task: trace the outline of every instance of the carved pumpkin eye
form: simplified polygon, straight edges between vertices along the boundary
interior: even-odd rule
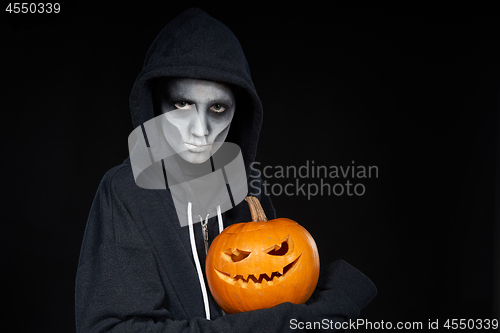
[[[246,258],[250,255],[251,252],[239,250],[240,249],[236,249],[233,251],[230,249],[228,249],[222,252],[222,253],[229,257],[234,262],[238,262]]]
[[[266,252],[267,254],[275,256],[282,256],[287,254],[289,249],[288,242],[288,237],[280,244],[282,245],[276,245],[269,250],[269,248]]]

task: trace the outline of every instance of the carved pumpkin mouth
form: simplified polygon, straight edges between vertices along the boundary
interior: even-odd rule
[[[280,271],[276,271],[269,273],[239,275],[232,276],[228,273],[223,272],[216,269],[215,270],[221,280],[222,280],[233,285],[237,283],[242,287],[246,289],[249,285],[253,285],[257,288],[261,288],[262,286],[271,285],[283,278],[293,267],[295,267],[300,258],[302,254],[300,254],[296,259],[287,265]]]

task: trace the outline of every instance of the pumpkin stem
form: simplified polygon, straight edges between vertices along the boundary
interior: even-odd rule
[[[251,196],[247,196],[245,199],[248,203],[250,210],[253,222],[258,222],[262,221],[267,222],[268,220],[259,201],[256,197]]]

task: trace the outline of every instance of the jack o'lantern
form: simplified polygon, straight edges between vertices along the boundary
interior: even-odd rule
[[[312,294],[316,287],[319,275],[319,256],[315,241],[307,230],[294,221],[284,218],[280,218],[268,221],[257,198],[253,197],[246,197],[252,216],[252,222],[235,224],[228,227],[213,240],[207,255],[206,271],[209,287],[215,300],[226,313],[235,313],[272,307],[283,302],[290,302],[298,304],[305,303]]]

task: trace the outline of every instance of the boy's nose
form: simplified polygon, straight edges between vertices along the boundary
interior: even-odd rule
[[[205,111],[203,110],[198,109],[197,116],[195,116],[195,118],[192,123],[191,130],[192,135],[199,137],[203,137],[208,135],[207,116]]]

